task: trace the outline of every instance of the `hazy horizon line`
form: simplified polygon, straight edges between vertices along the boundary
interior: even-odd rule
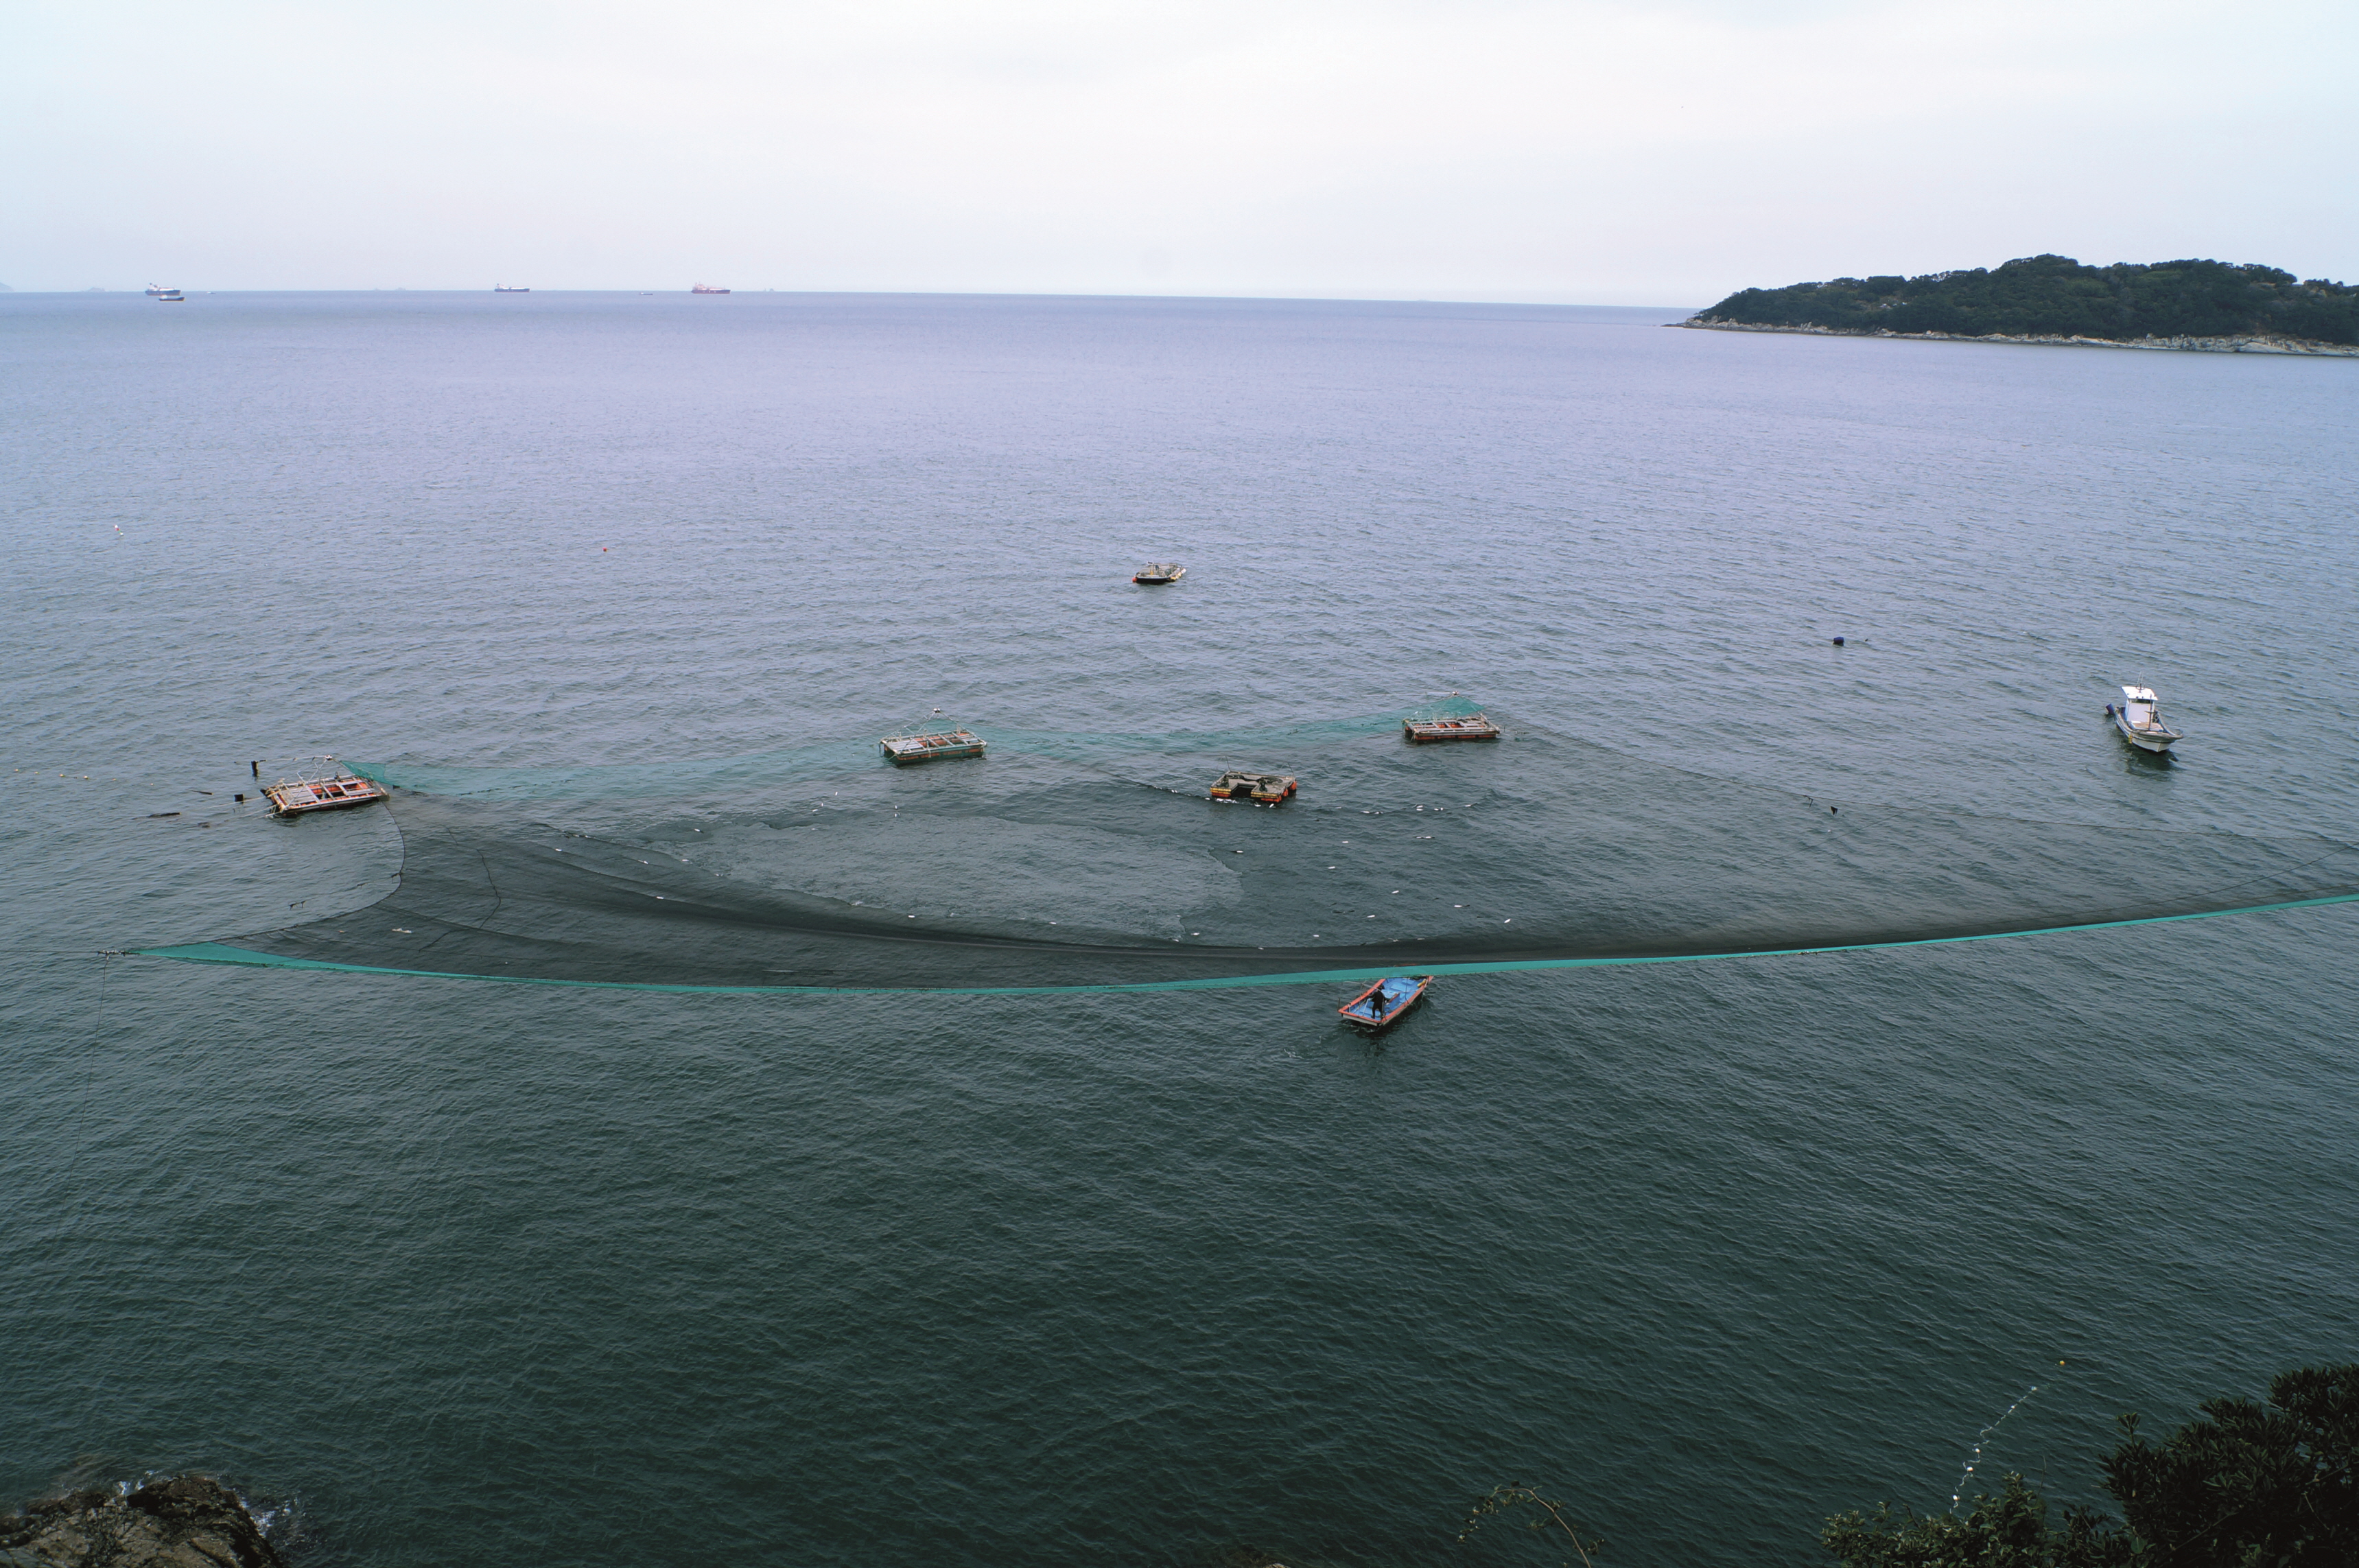
[[[764,286],[720,288],[717,292],[695,296],[691,288],[480,286],[480,287],[369,286],[370,287],[242,288],[171,286],[177,293],[208,295],[221,294],[385,294],[383,293],[476,295],[495,292],[549,294],[615,294],[639,297],[679,295],[716,299],[720,295],[793,295],[794,297],[919,298],[919,299],[1157,299],[1169,301],[1479,305],[1514,308],[1694,311],[1704,306],[1520,298],[1520,297],[1399,296],[1380,294],[1133,292],[1016,289],[787,289]],[[165,285],[127,285],[21,289],[0,283],[0,295],[80,297],[93,294],[145,296],[147,289]]]

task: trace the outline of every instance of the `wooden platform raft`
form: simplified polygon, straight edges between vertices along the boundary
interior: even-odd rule
[[[1298,791],[1298,780],[1292,776],[1231,771],[1223,774],[1210,787],[1209,794],[1214,800],[1249,800],[1258,804],[1275,805],[1293,797]]]
[[[276,814],[283,816],[361,806],[389,799],[389,792],[383,785],[353,774],[349,768],[332,765],[333,758],[321,758],[318,765],[301,768],[295,776],[264,786],[262,792]]]
[[[897,766],[953,757],[984,757],[987,742],[966,728],[959,728],[885,737],[880,742],[886,756]]]
[[[1409,717],[1403,720],[1404,735],[1413,744],[1455,741],[1497,741],[1501,735],[1501,728],[1479,713],[1449,716]]]

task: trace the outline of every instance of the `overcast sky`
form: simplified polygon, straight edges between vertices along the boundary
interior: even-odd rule
[[[856,3],[606,0],[158,5],[8,0],[0,29],[0,281],[23,290],[172,284],[190,289],[677,288],[1316,296],[1702,305],[1745,285],[1984,265],[2048,250],[2101,262],[2201,256],[2359,278],[2359,3],[2302,0],[2259,8],[2205,0],[860,0]]]

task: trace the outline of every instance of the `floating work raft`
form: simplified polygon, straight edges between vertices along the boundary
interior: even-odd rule
[[[1222,775],[1210,789],[1209,794],[1215,800],[1249,800],[1256,803],[1275,805],[1295,796],[1299,781],[1292,776],[1231,771]]]
[[[389,799],[386,788],[323,757],[299,770],[294,778],[283,779],[264,787],[262,792],[276,815],[289,815],[360,806]]]
[[[1149,563],[1133,575],[1134,583],[1148,585],[1159,585],[1176,583],[1186,574],[1186,568],[1181,564],[1166,562],[1162,563]]]
[[[897,766],[946,758],[984,756],[986,741],[962,726],[951,730],[928,732],[883,738],[880,743],[886,756]]]
[[[1452,741],[1495,741],[1500,738],[1501,729],[1479,712],[1469,715],[1414,717],[1403,719],[1404,735],[1413,744]]]

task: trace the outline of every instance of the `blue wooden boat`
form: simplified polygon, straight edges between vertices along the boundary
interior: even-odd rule
[[[1432,975],[1388,977],[1379,980],[1338,1009],[1339,1016],[1350,1026],[1372,1034],[1391,1028],[1421,1000],[1433,981]]]

